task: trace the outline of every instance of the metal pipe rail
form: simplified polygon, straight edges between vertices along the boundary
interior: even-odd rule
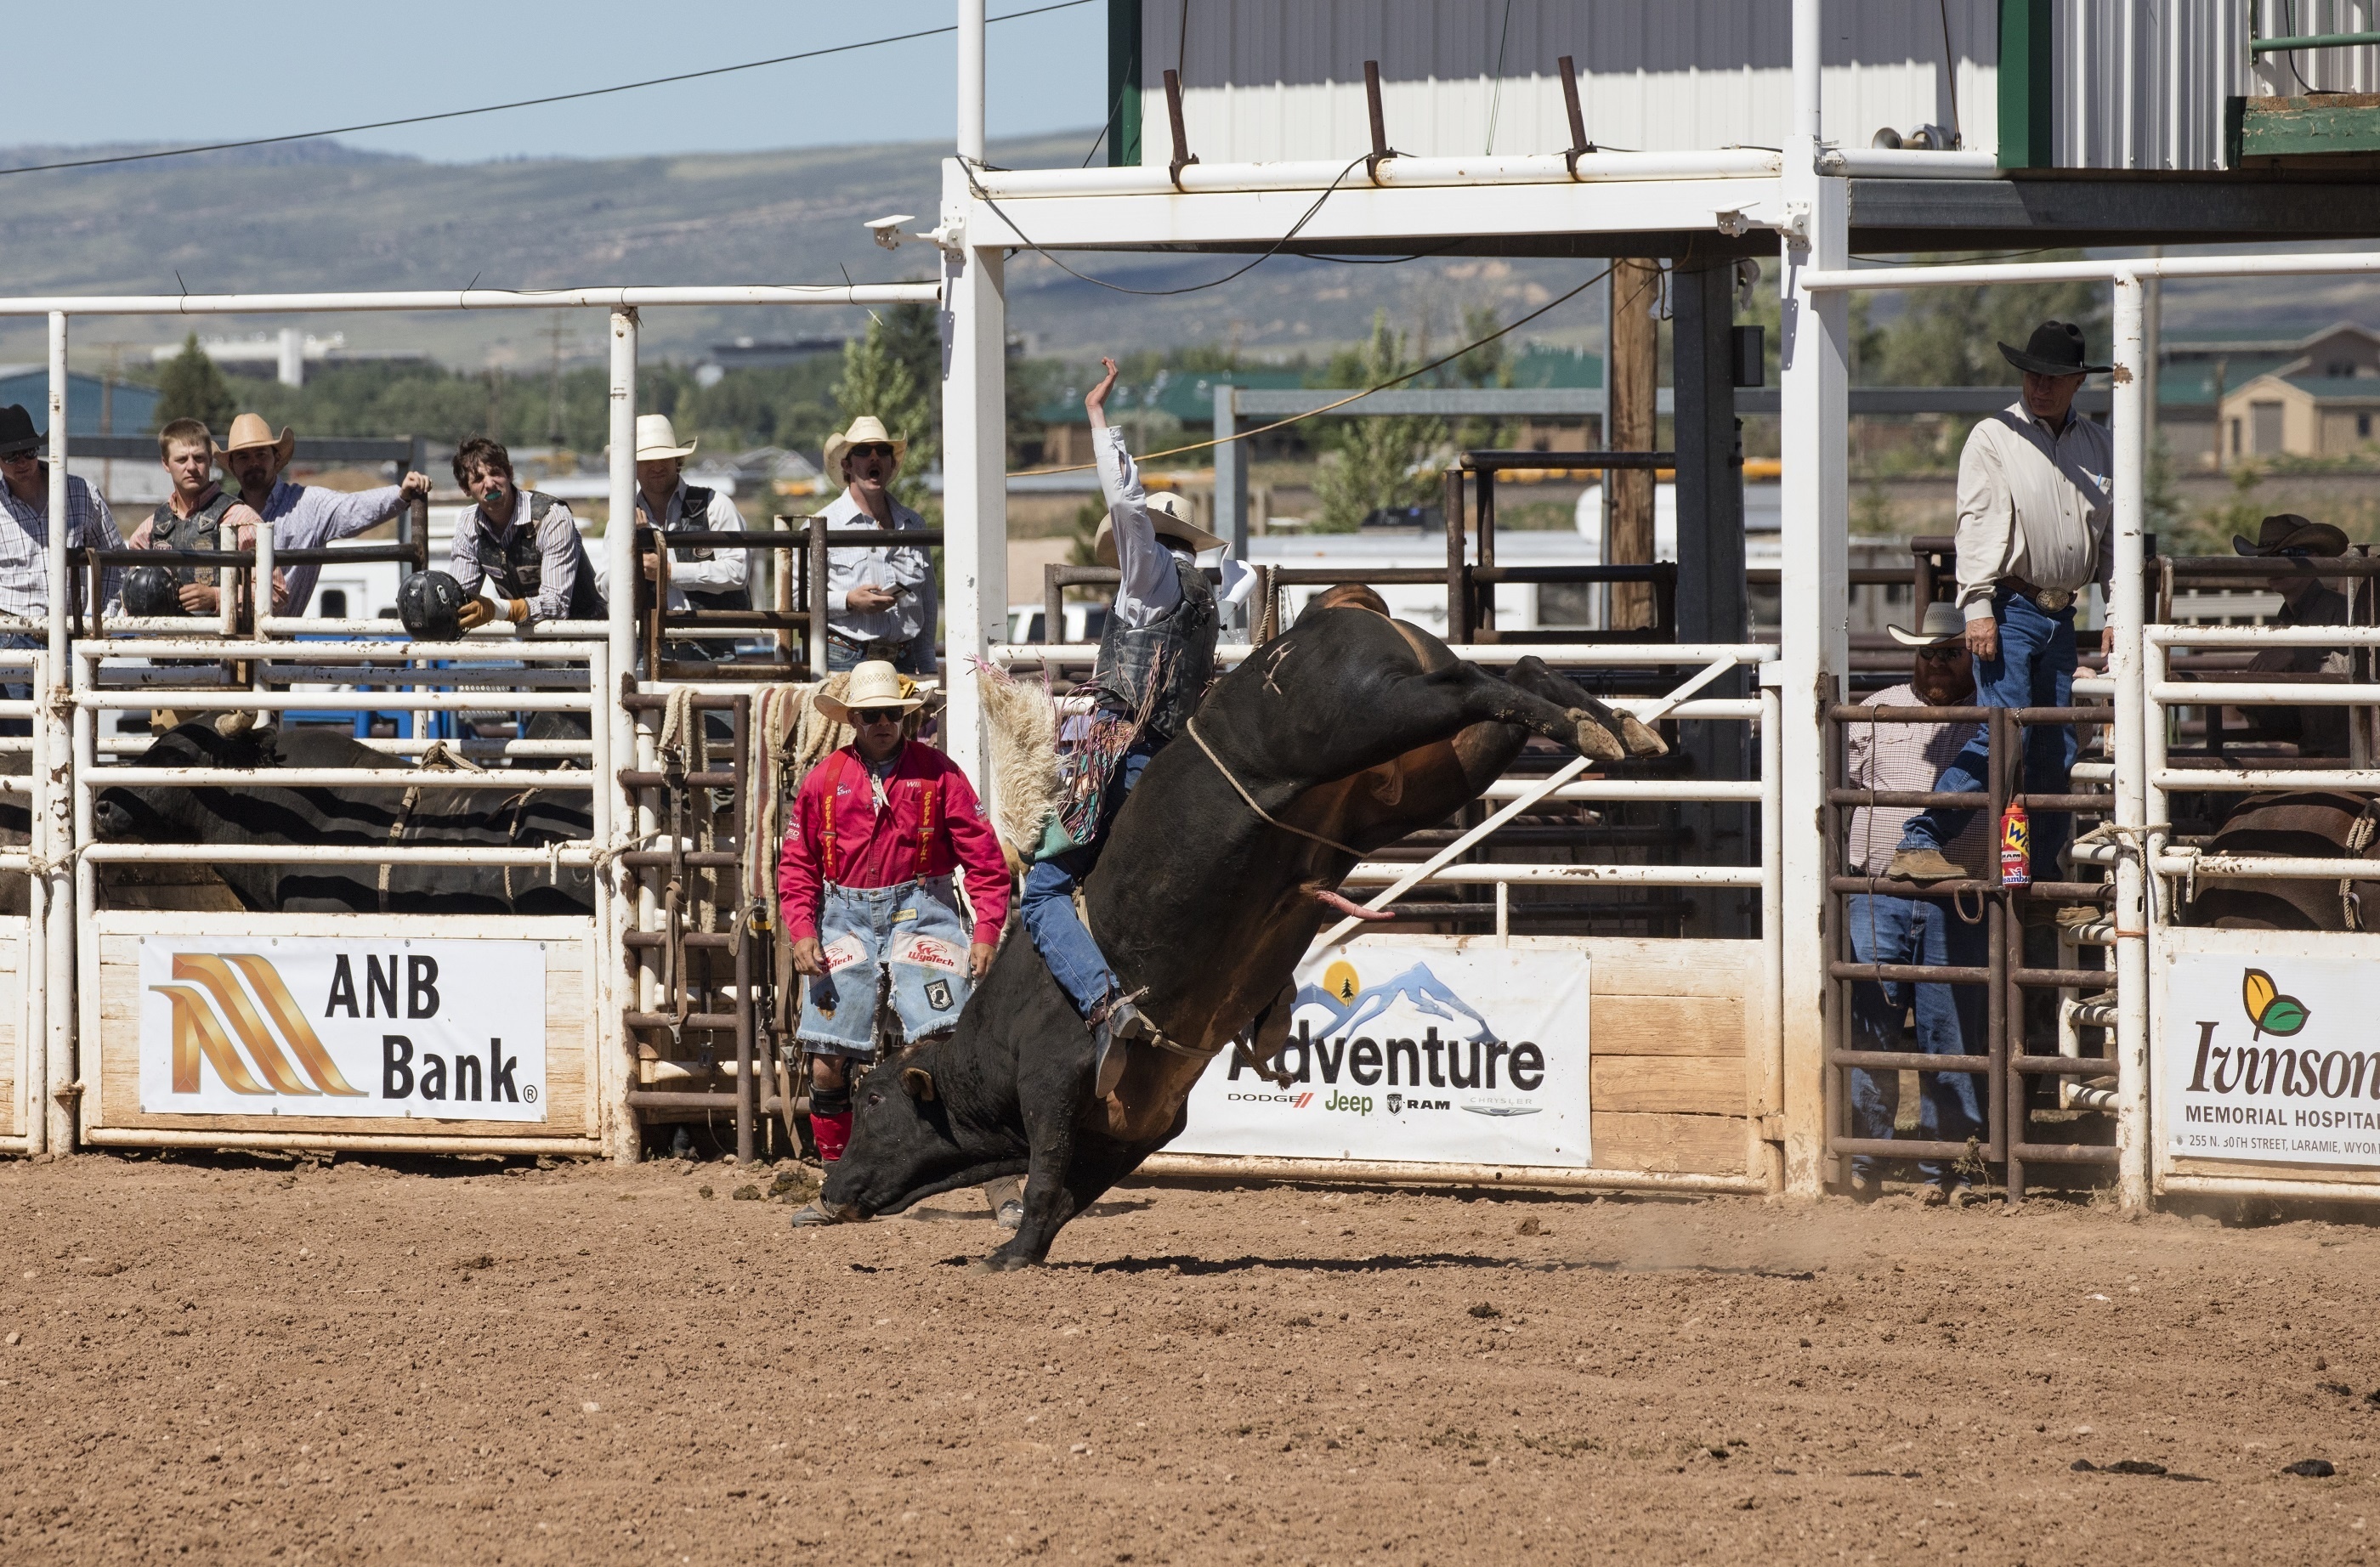
[[[941,291],[936,283],[904,284],[570,287],[549,290],[483,289],[207,295],[17,297],[0,299],[0,316],[163,316],[518,310],[593,309],[624,310],[667,306],[854,306],[939,302]]]

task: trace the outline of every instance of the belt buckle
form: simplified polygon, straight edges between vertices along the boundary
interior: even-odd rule
[[[2073,605],[2077,596],[2077,589],[2037,589],[2033,595],[2037,606],[2046,612],[2053,614],[2062,613]]]

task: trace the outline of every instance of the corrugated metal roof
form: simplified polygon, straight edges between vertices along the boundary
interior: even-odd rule
[[[20,405],[29,410],[36,427],[47,432],[48,383],[46,368],[0,367],[0,406]],[[109,399],[112,432],[118,434],[142,433],[152,428],[160,393],[152,388],[117,382]],[[98,377],[71,372],[67,391],[67,434],[71,436],[102,434],[103,381]]]

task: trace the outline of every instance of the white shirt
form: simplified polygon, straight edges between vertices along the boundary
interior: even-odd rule
[[[1104,425],[1093,432],[1093,444],[1114,535],[1121,573],[1112,613],[1127,628],[1139,628],[1180,603],[1182,594],[1174,565],[1175,552],[1160,543],[1151,524],[1137,468],[1128,451],[1123,430]]]
[[[909,642],[924,634],[930,645],[937,624],[938,611],[930,554],[924,546],[832,547],[828,550],[826,597],[830,629],[848,640]],[[830,529],[877,529],[883,526],[845,491],[820,511]],[[847,607],[850,591],[863,585],[890,590],[911,589],[888,609],[862,613]],[[924,529],[928,525],[918,514],[894,502],[891,528],[895,530]]]
[[[747,586],[749,562],[744,550],[713,550],[709,560],[686,561],[673,557],[669,563],[670,591],[666,608],[671,613],[689,610],[685,589],[714,593]],[[746,525],[730,497],[713,489],[710,503],[702,518],[687,520],[684,508],[687,486],[682,478],[666,504],[662,530],[746,531]],[[589,552],[598,588],[609,597],[608,550],[597,549]],[[636,501],[638,522],[650,524],[652,511],[640,489]]]
[[[2022,399],[1974,426],[1963,449],[1958,476],[1957,569],[1960,604],[1968,622],[1991,618],[1994,589],[2000,578],[2020,577],[2046,589],[2080,589],[2095,581],[2105,591],[2112,576],[2112,433],[2107,428],[2070,411],[2065,430],[2055,431],[2027,412]]]

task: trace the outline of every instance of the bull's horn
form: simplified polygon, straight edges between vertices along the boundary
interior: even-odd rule
[[[924,1068],[912,1066],[904,1069],[900,1075],[901,1087],[914,1099],[924,1101],[932,1101],[937,1098],[934,1081],[930,1073]]]

